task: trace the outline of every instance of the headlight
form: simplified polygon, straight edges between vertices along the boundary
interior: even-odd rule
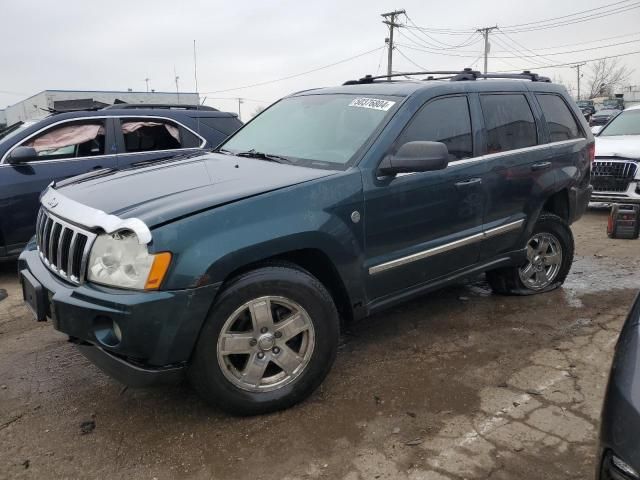
[[[142,290],[147,289],[158,289],[168,269],[172,254],[165,252],[153,255],[149,253],[146,245],[141,245],[135,234],[128,232],[119,232],[112,234],[102,234],[97,237],[92,247],[89,260],[88,273],[88,280],[97,283],[121,288]]]

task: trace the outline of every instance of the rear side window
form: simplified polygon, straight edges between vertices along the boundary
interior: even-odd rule
[[[487,153],[497,153],[537,145],[537,134],[535,122],[529,103],[523,94],[489,94],[480,96],[481,104],[487,132]]]
[[[138,119],[121,119],[121,130],[124,137],[125,152],[141,152],[176,149],[183,148],[183,142],[185,141],[183,129],[172,123],[160,120]]]
[[[540,105],[548,126],[550,139],[551,142],[567,140],[585,137],[577,122],[564,101],[560,96],[551,94],[537,94],[536,96]]]
[[[426,104],[414,117],[400,136],[396,146],[398,148],[405,143],[413,141],[431,141],[444,143],[448,148],[451,161],[473,157],[473,149],[470,116],[468,102],[465,96],[439,98]]]

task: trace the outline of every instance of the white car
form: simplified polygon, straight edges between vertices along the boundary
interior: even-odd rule
[[[594,188],[591,198],[591,202],[614,203],[640,203],[640,104],[625,110],[603,128],[596,137],[595,158],[593,165],[591,182]]]

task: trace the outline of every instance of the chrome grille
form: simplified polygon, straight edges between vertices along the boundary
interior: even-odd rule
[[[593,164],[591,182],[595,191],[620,192],[626,192],[630,183],[635,177],[638,165],[634,162],[600,160],[596,159]]]
[[[71,283],[80,284],[84,282],[90,248],[96,235],[69,223],[55,216],[42,207],[38,214],[36,226],[36,233],[37,247],[42,261],[50,270]]]

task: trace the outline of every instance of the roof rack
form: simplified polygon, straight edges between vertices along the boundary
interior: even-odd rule
[[[516,79],[529,80],[533,82],[550,82],[552,81],[548,78],[526,70],[521,73],[514,74],[506,73],[491,73],[485,74],[470,68],[466,68],[461,71],[425,71],[396,73],[389,75],[380,75],[376,76],[368,75],[357,80],[349,80],[342,85],[370,84],[378,80],[400,77],[404,77],[420,75],[430,75],[425,80],[449,79],[451,81],[462,81],[482,79]],[[447,77],[436,78],[432,75],[447,75]]]
[[[193,110],[197,110],[218,111],[218,109],[209,106],[201,105],[173,104],[135,104],[121,103],[117,103],[103,108],[106,110],[115,109],[172,109]]]

